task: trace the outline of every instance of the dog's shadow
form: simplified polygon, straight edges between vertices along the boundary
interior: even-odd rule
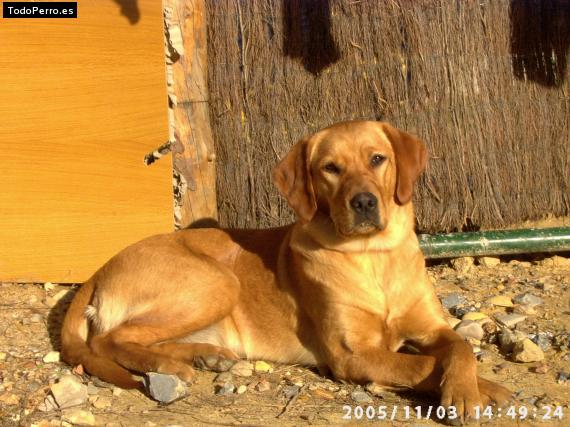
[[[69,306],[79,287],[75,285],[68,287],[67,292],[62,298],[60,298],[50,310],[47,317],[47,324],[48,334],[52,348],[57,351],[61,351],[61,331],[64,318]]]

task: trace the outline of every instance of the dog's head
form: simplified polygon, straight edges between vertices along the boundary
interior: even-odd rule
[[[331,218],[338,235],[344,237],[366,235],[381,231],[386,228],[391,214],[395,206],[407,204],[411,201],[414,183],[424,168],[427,160],[427,152],[424,144],[418,139],[385,123],[368,121],[357,121],[336,124],[298,142],[274,169],[274,180],[278,189],[302,221],[310,222],[318,212]]]

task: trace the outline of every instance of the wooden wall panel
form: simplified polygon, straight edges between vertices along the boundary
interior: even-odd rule
[[[155,0],[138,0],[136,8],[121,10],[119,0],[80,0],[78,4],[78,19],[0,19],[0,148],[2,155],[0,170],[0,280],[76,282],[85,280],[104,262],[121,248],[148,235],[173,230],[173,212],[171,158],[166,157],[148,167],[143,162],[143,156],[168,140],[168,130],[163,37],[162,4]]]

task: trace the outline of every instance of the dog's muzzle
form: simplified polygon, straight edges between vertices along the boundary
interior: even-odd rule
[[[354,213],[354,226],[359,227],[380,227],[380,218],[378,206],[378,199],[371,192],[362,192],[355,195],[350,201],[350,206]]]

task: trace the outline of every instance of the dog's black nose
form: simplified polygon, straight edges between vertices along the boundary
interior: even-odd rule
[[[377,208],[378,202],[377,198],[370,192],[363,192],[355,195],[350,201],[350,205],[355,212],[359,214],[366,214],[374,212]]]

